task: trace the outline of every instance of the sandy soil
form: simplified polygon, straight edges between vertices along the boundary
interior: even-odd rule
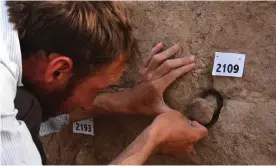
[[[163,156],[152,156],[146,164],[276,164],[276,44],[276,2],[123,2],[130,10],[135,34],[139,40],[139,47],[142,53],[141,57],[134,58],[130,63],[129,68],[122,80],[122,86],[127,87],[131,86],[136,77],[136,73],[143,60],[148,54],[153,45],[161,41],[168,47],[178,41],[184,45],[184,55],[193,55],[197,57],[196,69],[178,80],[166,91],[165,96],[166,102],[172,107],[184,112],[191,100],[197,97],[199,93],[206,89],[215,88],[221,92],[226,100],[218,122],[210,131],[209,137],[198,144],[196,148],[196,154],[191,154],[179,159]],[[95,118],[95,136],[77,135],[72,133],[72,126],[68,126],[58,133],[49,135],[42,138],[43,142],[50,164],[106,164],[116,157],[152,120],[142,116],[134,117],[130,116]],[[244,76],[240,78],[212,77],[211,73],[215,51],[247,53]]]

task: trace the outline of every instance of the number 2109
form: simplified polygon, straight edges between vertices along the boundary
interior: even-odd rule
[[[237,65],[237,64],[233,66],[232,64],[223,64],[223,65],[218,63],[217,66],[216,72],[221,72],[226,73],[224,72],[233,73],[231,72],[236,73],[238,73],[239,69],[239,65]]]

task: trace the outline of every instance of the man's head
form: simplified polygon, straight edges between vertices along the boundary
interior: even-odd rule
[[[86,109],[90,108],[94,99],[99,91],[118,81],[122,73],[124,65],[124,61],[136,50],[135,40],[132,35],[131,27],[125,11],[118,3],[112,2],[66,2],[62,1],[58,2],[51,1],[39,2],[22,2],[7,2],[10,22],[12,22],[19,34],[23,63],[23,84],[33,91],[37,96],[45,109],[46,114],[52,114],[56,109],[64,111],[73,109],[80,106]]]

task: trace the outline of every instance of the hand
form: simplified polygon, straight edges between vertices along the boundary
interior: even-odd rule
[[[92,111],[83,111],[81,110],[75,111],[76,116],[76,120],[95,116],[100,115],[105,115],[118,113],[129,114],[141,114],[146,115],[155,116],[161,113],[172,111],[165,103],[163,99],[163,93],[168,86],[175,80],[182,75],[188,72],[194,68],[195,64],[195,57],[193,56],[173,59],[168,59],[177,53],[181,53],[181,48],[179,44],[177,44],[162,52],[160,50],[164,47],[162,43],[158,43],[152,50],[144,65],[142,67],[140,71],[140,76],[136,84],[133,88],[126,91],[114,93],[107,93],[97,96],[93,103],[93,107]],[[73,115],[70,117],[74,117]]]
[[[190,121],[184,116],[180,113],[176,111],[169,111],[171,112],[164,113],[158,116],[149,127],[148,127],[110,164],[115,165],[141,165],[156,151],[167,155],[178,156],[182,155],[184,151],[184,153],[191,152],[193,149],[193,145],[200,139],[206,136],[209,133],[205,127],[194,121]]]
[[[158,43],[152,50],[150,54],[145,63],[140,70],[140,77],[137,82],[133,89],[129,90],[132,95],[128,98],[130,101],[130,109],[135,112],[144,114],[149,115],[157,115],[165,112],[173,110],[168,107],[165,103],[163,99],[163,93],[168,86],[179,77],[193,69],[195,65],[195,57],[193,56],[186,57],[173,59],[168,59],[177,53],[181,53],[181,48],[179,44],[174,45],[168,49],[162,52],[159,51],[165,46],[161,43]]]
[[[195,121],[191,121],[189,120],[179,112],[175,111],[171,111],[166,113],[165,113],[158,116],[153,122],[150,127],[151,127],[156,130],[157,136],[158,137],[156,141],[158,145],[157,146],[158,152],[161,153],[168,155],[176,156],[180,156],[187,153],[192,152],[194,144],[198,142],[199,140],[208,135],[208,130],[203,126],[197,122]]]

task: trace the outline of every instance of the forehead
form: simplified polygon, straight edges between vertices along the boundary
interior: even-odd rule
[[[125,58],[123,54],[121,54],[121,55],[112,61],[108,63],[103,65],[96,71],[95,76],[104,76],[111,74],[115,74],[119,72],[124,69],[125,62]]]

